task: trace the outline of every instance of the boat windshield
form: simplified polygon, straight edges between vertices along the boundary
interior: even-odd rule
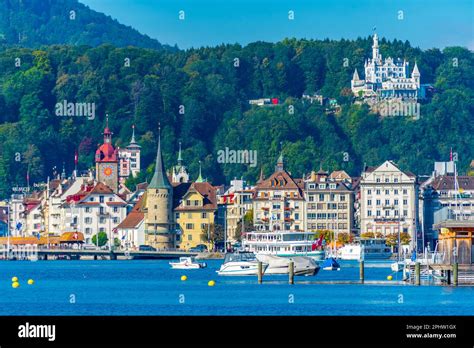
[[[257,260],[256,259],[255,254],[251,252],[242,252],[240,253],[228,253],[225,255],[225,259],[224,263],[231,262],[253,261]]]

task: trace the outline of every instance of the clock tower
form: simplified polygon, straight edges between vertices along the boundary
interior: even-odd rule
[[[103,134],[104,136],[104,143],[100,145],[96,152],[95,158],[96,166],[96,180],[105,184],[111,188],[115,194],[118,192],[118,150],[113,147],[112,142],[112,133],[108,126],[108,118],[107,116],[106,127]]]

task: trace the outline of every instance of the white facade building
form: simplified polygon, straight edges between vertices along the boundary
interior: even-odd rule
[[[407,232],[411,238],[411,247],[414,248],[416,244],[418,227],[418,188],[417,179],[415,175],[409,172],[402,172],[393,161],[387,161],[377,167],[367,168],[362,174],[360,182],[360,233],[370,232],[377,233],[384,235],[401,232]]]

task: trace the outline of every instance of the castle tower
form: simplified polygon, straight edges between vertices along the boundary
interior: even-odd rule
[[[102,145],[100,145],[96,152],[95,156],[96,168],[96,180],[105,184],[108,186],[116,193],[118,192],[118,151],[113,147],[112,142],[112,133],[108,126],[108,115],[106,118],[106,126],[103,133],[104,137],[104,141]]]
[[[284,163],[283,154],[282,151],[277,161],[277,164],[275,168],[275,171],[283,171],[284,169]]]
[[[181,149],[181,142],[179,142],[178,164],[172,168],[171,173],[172,182],[175,183],[185,183],[189,182],[189,174],[186,167],[183,164]]]
[[[376,33],[374,33],[373,40],[372,50],[373,60],[374,62],[379,60],[379,50],[378,37]]]
[[[413,68],[412,76],[411,76],[415,83],[416,83],[418,89],[419,87],[420,89],[420,73],[416,62],[415,60],[414,70]]]
[[[157,248],[166,249],[175,248],[175,226],[173,214],[173,188],[167,177],[161,151],[161,138],[159,134],[156,162],[154,174],[151,181],[146,190],[145,205],[145,240],[146,244],[151,245]]]

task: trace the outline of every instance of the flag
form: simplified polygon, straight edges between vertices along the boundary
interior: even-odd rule
[[[74,159],[75,166],[77,166],[78,162],[78,153],[76,149]]]
[[[41,238],[41,236],[39,232],[37,234],[37,239],[40,240]]]
[[[16,229],[16,230],[20,231],[22,227],[22,226],[21,222],[17,222],[16,227],[15,225]]]
[[[73,239],[77,239],[76,240],[78,239],[78,234],[76,231],[73,235]]]
[[[122,240],[125,240],[126,236],[125,233],[122,237]]]

